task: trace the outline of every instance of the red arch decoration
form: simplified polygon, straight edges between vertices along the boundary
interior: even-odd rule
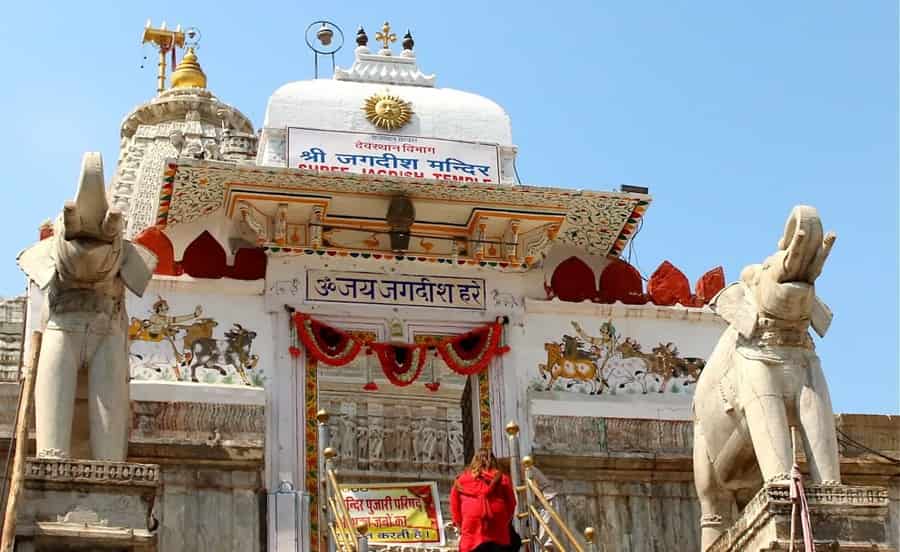
[[[648,293],[654,304],[666,306],[680,304],[686,306],[693,306],[690,284],[686,275],[668,261],[664,261],[650,277],[647,288]]]
[[[241,280],[253,280],[265,278],[267,263],[267,257],[264,251],[260,248],[241,248],[236,253],[233,266],[229,267],[227,275],[229,278]]]
[[[596,278],[592,269],[583,261],[577,257],[573,256],[560,263],[555,269],[549,285],[553,295],[563,301],[579,302],[588,299],[592,300],[597,297]]]
[[[184,273],[196,278],[210,278],[214,279],[221,278],[226,274],[226,252],[220,243],[207,231],[203,231],[185,250],[181,263]]]
[[[182,267],[174,260],[174,251],[173,246],[170,240],[159,226],[152,226],[147,228],[134,238],[134,242],[139,244],[145,247],[155,254],[157,258],[157,265],[154,271],[155,274],[177,276],[183,273]]]
[[[600,276],[598,293],[600,302],[607,303],[613,303],[617,301],[631,305],[643,304],[647,302],[647,297],[643,291],[643,278],[637,269],[628,263],[620,259],[611,259],[609,263],[604,269]]]
[[[719,266],[708,271],[697,281],[695,289],[696,301],[697,306],[701,306],[706,304],[720,291],[725,288],[725,275],[723,267]]]

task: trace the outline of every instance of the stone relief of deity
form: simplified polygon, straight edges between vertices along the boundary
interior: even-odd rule
[[[675,343],[661,343],[646,353],[637,340],[620,335],[610,321],[603,323],[596,335],[589,335],[578,322],[572,321],[575,335],[563,335],[560,342],[545,342],[546,361],[538,365],[539,379],[533,382],[532,389],[539,391],[561,391],[595,395],[668,394],[691,394],[705,363],[705,359],[694,357],[682,357]]]
[[[172,314],[167,300],[159,296],[146,318],[131,317],[128,329],[129,354],[133,379],[188,381],[210,383],[238,383],[261,386],[264,378],[256,369],[258,356],[251,351],[256,332],[235,323],[218,338],[213,335],[220,322],[212,318],[202,317],[203,309],[199,304],[190,313]]]
[[[412,409],[405,407],[394,408],[391,417],[382,416],[382,405],[341,399],[339,403],[328,405],[329,410],[341,412],[329,421],[331,436],[331,445],[338,450],[339,468],[375,472],[422,472],[452,476],[462,469],[464,460],[463,426],[461,408],[430,408]]]
[[[341,459],[348,462],[354,460],[357,456],[357,443],[355,427],[356,413],[356,407],[355,403],[343,403],[341,406],[341,415],[339,419],[339,425],[340,429],[339,433],[340,437],[338,451]]]

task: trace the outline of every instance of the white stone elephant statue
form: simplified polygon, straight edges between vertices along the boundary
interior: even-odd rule
[[[139,296],[145,290],[156,264],[156,257],[146,249],[122,239],[124,221],[121,212],[108,207],[103,178],[102,160],[99,153],[86,153],[83,159],[78,191],[75,200],[66,202],[56,222],[52,236],[23,251],[17,259],[20,267],[45,293],[42,317],[43,336],[35,386],[35,413],[37,452],[40,457],[71,457],[73,420],[79,368],[86,367],[90,452],[94,459],[121,461],[126,460],[130,417],[127,319],[124,294],[125,286]]]
[[[815,283],[837,236],[830,232],[824,235],[820,218],[814,207],[798,206],[792,210],[776,252],[762,263],[745,267],[739,282],[726,287],[713,300],[710,307],[729,324],[709,359],[697,383],[693,403],[694,427],[694,476],[701,507],[702,550],[706,550],[733,523],[733,516],[760,487],[762,482],[788,478],[793,462],[791,426],[795,429],[806,452],[811,479],[818,483],[840,483],[839,458],[833,412],[826,381],[808,329],[810,325],[820,336],[824,336],[833,318],[829,308],[815,295]]]

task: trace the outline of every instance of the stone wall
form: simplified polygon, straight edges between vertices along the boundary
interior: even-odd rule
[[[622,552],[656,552],[699,549],[699,507],[693,483],[692,460],[693,435],[691,422],[562,416],[533,416],[535,464],[553,481],[561,513],[572,528],[580,532],[586,525],[597,529],[599,550]],[[900,464],[874,454],[871,449],[891,458],[900,458],[900,417],[855,415],[838,415],[837,420],[842,457],[841,471],[844,483],[854,485],[874,485],[888,488],[891,545],[900,547]]]
[[[22,332],[24,323],[25,303],[25,296],[6,299],[0,299],[0,381],[16,381],[18,377],[20,360],[22,348]]]
[[[132,401],[132,425],[128,461],[160,465],[163,495],[156,502],[155,516],[160,522],[158,533],[159,550],[167,552],[230,551],[252,552],[265,550],[265,493],[263,481],[264,455],[265,409],[260,405],[145,401]],[[18,385],[0,383],[0,468],[4,468],[12,427]],[[34,454],[33,438],[29,443],[29,454]]]

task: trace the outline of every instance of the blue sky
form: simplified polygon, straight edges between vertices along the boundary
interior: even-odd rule
[[[654,199],[631,258],[647,276],[667,258],[694,280],[709,268],[722,264],[730,281],[737,278],[742,267],[771,253],[792,204],[807,203],[818,207],[827,228],[837,231],[838,240],[817,290],[837,314],[829,335],[818,343],[837,412],[898,413],[898,8],[896,1],[812,1],[470,2],[237,2],[13,2],[5,6],[0,31],[5,86],[0,87],[4,129],[0,137],[6,175],[0,201],[5,208],[0,260],[0,295],[20,294],[25,284],[13,261],[17,251],[35,239],[39,222],[54,215],[74,191],[82,151],[101,150],[110,176],[117,156],[119,123],[128,111],[155,94],[154,52],[138,43],[146,18],[201,28],[203,38],[198,53],[213,91],[261,125],[267,98],[281,83],[312,77],[312,58],[302,39],[308,23],[324,17],[341,25],[351,42],[356,25],[363,24],[372,35],[383,20],[390,20],[398,31],[412,29],[422,70],[437,73],[438,85],[477,92],[502,104],[512,117],[514,140],[520,148],[518,168],[524,183],[609,191],[624,183],[648,186]],[[338,53],[338,64],[348,65],[352,55],[350,46]]]

